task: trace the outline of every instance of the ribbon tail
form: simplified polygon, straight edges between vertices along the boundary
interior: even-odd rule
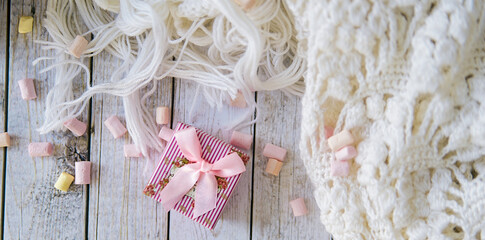
[[[170,211],[195,184],[199,177],[200,173],[192,169],[194,164],[190,164],[183,167],[178,170],[170,181],[160,193],[160,197],[161,201],[160,201],[165,211]]]
[[[214,175],[209,173],[202,173],[197,181],[197,185],[195,195],[195,204],[193,214],[194,219],[202,215],[216,207],[217,187],[217,181]]]

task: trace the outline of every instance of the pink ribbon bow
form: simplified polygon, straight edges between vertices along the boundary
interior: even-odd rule
[[[242,160],[237,153],[230,154],[220,159],[212,164],[201,158],[201,151],[200,142],[198,138],[194,126],[186,129],[180,130],[175,133],[175,137],[182,153],[191,163],[184,166],[178,170],[170,181],[160,193],[161,204],[166,211],[171,210],[193,186],[197,183],[195,195],[195,204],[192,218],[196,218],[216,207],[217,187],[217,181],[215,176],[224,177],[230,177],[247,171]]]

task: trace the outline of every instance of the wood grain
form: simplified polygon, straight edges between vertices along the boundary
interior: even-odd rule
[[[36,130],[42,124],[45,105],[45,98],[49,89],[53,84],[53,73],[37,74],[46,64],[40,64],[34,68],[31,64],[32,60],[44,54],[40,49],[39,45],[33,43],[34,39],[48,40],[48,34],[40,23],[45,16],[46,0],[40,1],[12,1],[10,19],[11,23],[10,36],[8,107],[8,131],[12,137],[12,146],[8,148],[6,170],[4,239],[83,239],[85,231],[85,196],[82,186],[72,185],[67,193],[62,192],[52,187],[62,171],[74,174],[74,162],[86,158],[87,150],[87,136],[75,138],[70,132],[54,133],[40,136]],[[26,151],[29,142],[51,141],[55,146],[54,156],[42,158],[31,158]],[[30,101],[25,101],[21,99],[17,81],[27,77],[34,78],[38,98]],[[34,24],[33,33],[19,34],[17,30],[19,17],[23,15],[34,17]],[[84,88],[82,79],[76,79],[74,89]],[[86,119],[85,113],[82,119]]]
[[[93,98],[92,124],[93,132],[91,138],[91,159],[93,163],[92,174],[92,182],[89,195],[89,221],[88,233],[89,239],[162,239],[166,237],[168,228],[167,223],[167,215],[157,203],[142,193],[151,173],[144,176],[145,159],[139,158],[125,158],[123,154],[123,144],[132,142],[127,133],[121,139],[115,139],[102,122],[112,115],[117,115],[125,125],[122,98],[106,95],[98,95]],[[93,59],[93,77],[94,85],[107,80],[114,69],[122,63],[107,53],[102,53]],[[166,79],[160,82],[158,90],[151,98],[147,104],[155,117],[155,110],[157,106],[171,106],[172,96],[172,79]],[[153,158],[158,159],[161,154],[154,154]]]
[[[204,227],[175,211],[170,211],[170,239],[250,239],[251,193],[251,186],[252,166],[253,162],[252,158],[246,167],[247,169],[241,178],[226,206],[219,221],[216,226],[212,231]],[[239,109],[227,106],[227,105],[220,111],[210,108],[205,100],[202,96],[198,96],[195,102],[193,115],[190,117],[190,110],[194,101],[196,89],[196,85],[191,82],[177,79],[175,84],[174,103],[174,125],[178,122],[183,122],[193,125],[226,142],[229,142],[232,131],[221,130],[227,123],[240,118],[247,109]],[[248,127],[239,131],[252,134],[252,127]],[[250,157],[254,155],[252,151],[246,151]]]
[[[48,40],[48,33],[41,26],[41,21],[45,16],[46,0],[10,1],[0,0],[0,77],[0,132],[7,130],[12,136],[12,146],[6,151],[0,148],[0,165],[3,175],[0,179],[3,195],[4,212],[0,212],[0,219],[5,226],[0,234],[4,239],[228,239],[330,239],[319,219],[319,211],[313,197],[313,190],[298,151],[301,107],[299,98],[286,95],[279,91],[258,93],[259,123],[239,131],[257,135],[254,150],[246,151],[252,157],[244,174],[229,201],[215,229],[211,231],[176,212],[166,215],[160,204],[143,195],[142,191],[150,174],[143,176],[145,161],[140,159],[125,159],[123,155],[123,144],[132,142],[128,136],[115,140],[103,124],[104,119],[115,113],[124,123],[124,115],[121,98],[105,95],[98,95],[93,98],[92,110],[87,109],[82,116],[83,121],[91,120],[91,133],[77,138],[68,132],[39,135],[36,130],[42,123],[47,92],[53,84],[53,73],[37,74],[48,64],[31,65],[31,61],[37,57],[45,54],[38,45],[34,45],[33,39]],[[202,96],[194,96],[198,86],[188,81],[168,79],[160,82],[157,93],[147,102],[155,115],[156,106],[171,106],[173,113],[172,128],[180,121],[193,125],[227,142],[232,132],[223,130],[226,124],[243,115],[246,110],[226,106],[219,111],[210,107]],[[58,192],[53,186],[62,170],[74,174],[74,161],[89,159],[93,162],[91,186],[72,186],[67,193]],[[261,155],[263,147],[268,142],[288,149],[288,154],[279,178],[264,172],[267,159]],[[106,81],[121,62],[105,52],[93,58],[93,82],[98,83]],[[55,144],[55,157],[31,159],[26,150],[29,142],[48,141]],[[21,99],[17,81],[26,77],[34,77],[38,96],[37,100],[25,101]],[[310,215],[294,218],[288,201],[304,196]],[[32,33],[18,34],[18,19],[23,15],[34,16],[34,28]],[[78,76],[75,87],[77,94],[82,90],[85,76]],[[159,154],[154,154],[153,158],[158,159]],[[189,116],[193,107],[193,116]]]
[[[7,47],[8,45],[8,33],[7,28],[10,24],[8,11],[10,6],[6,0],[0,0],[0,132],[5,132],[6,130],[5,122],[6,116],[6,104],[7,100],[6,91],[6,77],[8,73],[6,66],[8,59]],[[5,158],[6,148],[0,148],[0,190],[2,194],[1,199],[3,206],[5,194],[4,182],[5,166]],[[4,215],[3,211],[3,207],[0,208],[0,222],[4,223],[3,218]],[[3,236],[3,228],[0,228],[0,236]]]
[[[260,92],[257,96],[257,101],[260,108],[258,113],[259,120],[256,125],[255,165],[254,169],[253,198],[252,239],[330,239],[319,219],[319,210],[314,200],[312,186],[306,174],[303,161],[299,156],[299,150],[298,146],[300,134],[301,112],[300,98],[295,96],[288,96],[280,91]],[[266,143],[270,143],[284,148],[288,151],[281,171],[278,177],[265,173],[267,159],[261,154]],[[299,197],[303,197],[309,210],[309,216],[294,217],[288,202]]]

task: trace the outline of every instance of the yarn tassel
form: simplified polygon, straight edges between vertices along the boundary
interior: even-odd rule
[[[156,91],[157,81],[162,81],[166,78],[178,78],[199,83],[198,91],[207,101],[211,107],[221,108],[228,99],[234,99],[239,90],[243,94],[248,106],[247,111],[242,118],[228,124],[228,128],[237,128],[254,123],[257,119],[249,121],[257,107],[253,92],[258,91],[281,89],[290,94],[301,95],[305,87],[302,78],[306,62],[297,52],[297,43],[291,17],[282,1],[265,1],[258,4],[252,9],[245,12],[232,1],[163,1],[149,2],[130,0],[99,0],[93,1],[75,0],[64,1],[58,0],[49,0],[44,25],[52,38],[52,42],[38,41],[46,51],[54,52],[55,56],[38,58],[33,64],[46,61],[51,64],[44,71],[55,70],[55,84],[48,94],[46,103],[45,122],[38,130],[42,133],[64,129],[62,123],[69,119],[78,117],[84,110],[91,97],[99,93],[106,93],[123,98],[127,128],[132,139],[146,157],[152,149],[161,152],[162,146],[157,136],[156,126],[150,110],[145,106],[146,100]],[[108,82],[91,83],[89,68],[82,62],[83,58],[97,56],[102,50],[122,60],[122,64],[114,70]],[[90,36],[94,35],[80,59],[70,56],[67,50],[76,35]],[[74,98],[72,81],[83,71],[86,79],[86,89],[79,97]],[[193,14],[187,9],[200,9],[204,13]],[[83,34],[80,25],[85,25],[89,30]],[[199,4],[200,8],[187,7],[187,4]],[[80,18],[75,14],[78,10]]]

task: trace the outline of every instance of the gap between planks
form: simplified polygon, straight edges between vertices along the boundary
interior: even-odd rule
[[[256,161],[256,135],[257,123],[252,126],[253,134],[254,141],[252,147],[253,150],[252,155],[252,171],[251,175],[250,212],[250,220],[249,228],[250,232],[249,235],[250,239],[253,238],[253,224],[254,184],[254,176],[255,166],[254,161]],[[92,143],[91,138],[93,129],[91,129],[92,125],[92,99],[88,109],[88,120],[89,124],[88,133],[88,158],[91,162],[92,151],[91,153]],[[86,206],[85,215],[85,231],[84,236],[87,240],[88,236],[89,217],[89,187],[87,187],[83,190],[84,192],[85,202]],[[174,114],[175,92],[175,79],[171,79],[172,83],[172,90],[171,113],[172,111],[171,120],[171,126],[173,129],[174,121]],[[6,48],[7,53],[6,58],[5,80],[9,79],[9,53],[9,49],[10,35],[6,34],[7,38],[7,42],[8,46]],[[8,106],[8,94],[9,90],[8,87],[9,81],[5,81],[5,91],[6,95],[5,106]],[[168,239],[170,236],[170,215],[168,215],[168,220],[166,226],[167,233],[166,235]],[[94,78],[92,77],[94,73],[93,60],[94,59],[90,58],[91,80],[92,82]],[[8,1],[7,17],[7,21],[10,22],[10,1]],[[8,112],[4,111],[5,120],[4,124],[4,128],[7,129],[7,121]],[[5,182],[3,182],[2,197],[4,201],[5,193]],[[3,163],[4,167],[3,171],[4,173],[3,177],[5,180],[6,163],[6,159]],[[11,31],[10,30],[10,24],[7,24],[7,32]],[[4,158],[8,154],[4,151]],[[6,204],[2,204],[2,208],[4,208]],[[257,92],[254,97],[257,99]]]
[[[5,52],[4,53],[3,60],[5,64],[3,64],[4,69],[3,77],[0,81],[4,83],[4,93],[2,110],[3,112],[3,120],[4,122],[3,127],[3,131],[7,133],[8,127],[8,113],[6,110],[8,107],[8,97],[9,81],[6,80],[9,79],[9,73],[8,69],[10,68],[9,62],[10,36],[10,0],[7,1],[2,1],[0,8],[0,41],[3,41],[0,44],[0,48],[4,47],[3,48]],[[5,226],[4,218],[5,206],[5,193],[6,185],[5,187],[6,177],[6,170],[7,148],[3,148],[3,159],[2,163],[1,188],[1,201],[2,205],[0,211],[0,219],[1,223],[0,236],[4,237],[3,230]],[[1,39],[1,35],[5,37],[5,39]],[[1,48],[0,50],[3,54],[3,52]]]

